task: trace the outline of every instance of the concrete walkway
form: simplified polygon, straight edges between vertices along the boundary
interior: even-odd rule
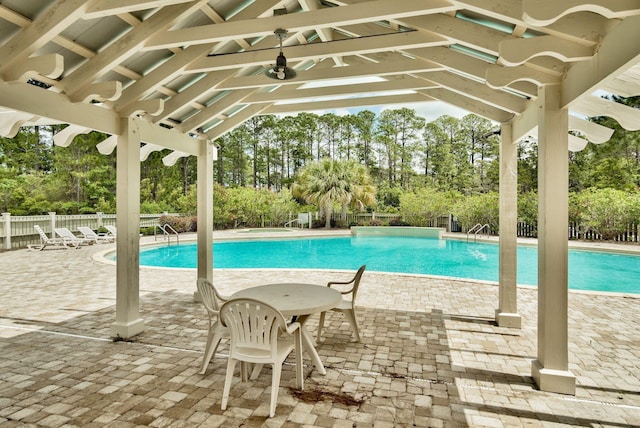
[[[640,426],[640,297],[571,292],[569,298],[570,369],[577,378],[577,396],[566,396],[538,391],[530,376],[531,361],[536,358],[537,291],[527,286],[519,289],[518,306],[523,319],[522,330],[499,328],[492,322],[498,299],[498,286],[488,283],[365,271],[358,300],[362,342],[353,342],[347,322],[338,314],[329,315],[326,334],[317,349],[327,368],[326,376],[319,375],[307,358],[305,362],[305,391],[296,392],[293,359],[284,367],[275,418],[268,418],[270,369],[266,368],[257,380],[241,383],[237,377],[226,412],[219,409],[226,364],[226,346],[214,357],[205,376],[198,374],[207,333],[205,308],[194,301],[196,270],[140,269],[141,311],[147,330],[130,341],[112,341],[109,329],[115,318],[115,266],[94,260],[94,254],[116,245],[100,244],[75,250],[13,251],[0,253],[0,427],[26,426],[51,427],[127,427],[142,426],[165,427],[401,427]],[[215,270],[215,284],[225,293],[262,283],[300,280],[322,284],[331,279],[349,279],[353,272],[293,270]],[[216,236],[216,240],[241,235],[235,232]],[[308,323],[314,334],[317,316]]]

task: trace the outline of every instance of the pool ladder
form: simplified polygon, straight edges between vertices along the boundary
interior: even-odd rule
[[[484,230],[488,238],[489,234],[489,224],[485,224],[483,225],[479,223],[475,225],[467,232],[467,242],[469,239],[469,235],[473,233],[474,237],[474,242],[476,241],[477,237],[477,235],[481,233]]]
[[[162,225],[156,224],[156,228],[154,228],[154,240],[157,240],[157,229],[160,229],[164,238],[167,242],[169,244],[171,243],[170,238],[171,234],[175,235],[176,239],[176,243],[179,244],[179,235],[177,231],[171,226],[167,224]],[[169,233],[170,230],[173,233]]]

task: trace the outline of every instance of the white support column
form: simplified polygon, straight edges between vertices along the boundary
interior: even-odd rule
[[[538,146],[538,184],[539,200],[538,223],[538,352],[537,359],[532,362],[532,376],[541,390],[545,391],[575,395],[576,378],[568,369],[568,168],[568,109],[560,109],[560,86],[543,86],[539,91]]]
[[[215,148],[212,143],[203,138],[200,141],[200,151],[197,162],[197,172],[198,176],[197,185],[197,241],[198,245],[197,254],[197,272],[198,278],[206,278],[211,282],[213,278],[213,252],[212,248],[213,214],[213,164]],[[201,297],[197,291],[194,294],[194,301],[201,301]]]
[[[144,323],[139,314],[139,284],[140,208],[140,134],[134,121],[130,119],[123,119],[122,134],[118,136],[117,149],[117,186],[116,190],[117,204],[117,214],[116,223],[118,233],[116,243],[117,254],[116,283],[116,320],[111,329],[113,336],[125,339],[136,335],[144,330]]]
[[[502,124],[501,129],[500,155],[499,208],[500,227],[499,240],[499,307],[496,311],[496,323],[502,327],[521,328],[521,317],[517,312],[517,145],[512,140],[512,124]]]

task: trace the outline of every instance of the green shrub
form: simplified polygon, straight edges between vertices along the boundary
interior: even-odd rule
[[[389,221],[389,226],[410,226],[412,225],[407,222],[406,222],[401,219],[394,219]]]
[[[497,230],[499,226],[499,197],[497,191],[484,194],[476,195],[467,197],[456,204],[454,208],[453,213],[457,218],[464,230],[468,230],[477,224],[488,224],[491,230]]]
[[[179,233],[192,232],[196,231],[197,222],[195,217],[189,216],[180,217],[164,215],[159,218],[159,224],[162,226],[168,225],[172,228]]]
[[[625,232],[630,224],[638,219],[637,204],[634,199],[634,195],[630,195],[626,192],[613,189],[590,189],[580,193],[579,197],[575,197],[575,203],[577,208],[581,213],[582,224],[586,226],[587,230],[591,230],[600,234],[602,239],[607,240],[615,239],[619,235]]]

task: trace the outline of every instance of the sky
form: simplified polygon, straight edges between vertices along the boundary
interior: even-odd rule
[[[369,110],[373,112],[377,115],[384,110],[391,110],[405,108],[409,108],[415,110],[418,116],[424,117],[428,123],[435,120],[440,116],[445,115],[461,118],[470,113],[467,111],[439,101],[430,101],[432,102],[399,104],[397,105],[375,106],[364,107],[345,109],[334,110],[330,112],[340,115],[354,114],[362,110]]]
[[[363,110],[369,110],[373,112],[377,115],[384,110],[389,110],[398,109],[406,107],[415,110],[418,115],[425,118],[428,123],[443,115],[447,115],[459,118],[471,113],[467,111],[440,101],[426,101],[428,102],[398,104],[394,105],[378,106],[371,106],[352,108],[310,111],[316,114],[321,115],[327,113],[333,113],[339,116],[345,116],[351,114],[355,114]],[[337,86],[361,83],[385,81],[385,78],[375,77],[364,77],[362,78],[351,78],[325,81],[311,82],[305,84],[300,87],[301,89],[328,86]],[[354,95],[355,96],[337,97],[329,97],[334,99],[355,98],[359,98],[362,96]],[[394,91],[400,93],[408,93],[411,91]],[[323,98],[317,98],[320,102]],[[306,100],[298,100],[299,103]]]

